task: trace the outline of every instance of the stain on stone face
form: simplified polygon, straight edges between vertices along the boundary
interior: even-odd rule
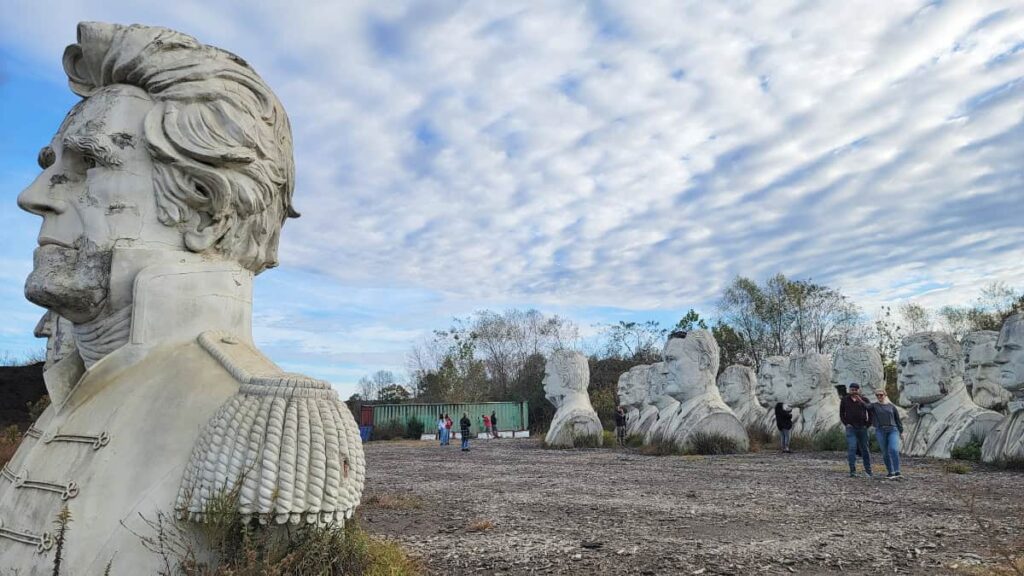
[[[50,186],[52,187],[64,184],[68,182],[70,178],[65,174],[61,173],[52,175],[49,182]]]
[[[112,143],[122,150],[126,148],[134,148],[135,145],[134,138],[131,134],[120,132],[113,134],[110,138]]]

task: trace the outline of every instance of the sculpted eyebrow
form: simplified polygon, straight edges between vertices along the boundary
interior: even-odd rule
[[[65,148],[74,150],[84,155],[90,156],[99,164],[109,168],[122,166],[123,162],[118,153],[110,146],[103,143],[93,134],[72,134],[64,137],[62,142]]]

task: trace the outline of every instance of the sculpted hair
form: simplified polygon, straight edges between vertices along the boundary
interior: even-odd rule
[[[968,333],[963,339],[961,345],[964,362],[965,366],[971,363],[971,355],[975,348],[982,345],[991,344],[993,348],[998,338],[999,333],[994,331],[986,330],[981,331],[976,331]]]
[[[952,335],[944,332],[922,332],[906,337],[903,342],[903,348],[912,344],[922,344],[933,354],[948,365],[952,378],[961,378],[963,373],[963,360],[960,346]]]
[[[687,342],[691,342],[698,355],[707,358],[708,366],[704,368],[714,376],[717,377],[720,359],[719,356],[719,348],[711,332],[706,330],[699,330],[688,333],[683,331],[670,333],[668,342],[670,343],[676,340],[680,341],[678,345],[683,346],[684,350],[687,346]]]
[[[294,165],[290,124],[283,107],[271,90],[244,60],[226,51],[199,43],[195,38],[166,28],[86,22],[78,26],[78,43],[66,47],[63,62],[71,90],[85,99],[108,85],[132,85],[145,91],[156,103],[145,119],[144,136],[154,162],[156,198],[160,221],[167,226],[183,226],[186,247],[195,252],[212,251],[234,260],[255,273],[276,265],[280,230],[286,218],[298,216],[291,204],[294,185]]]
[[[564,386],[569,389],[581,392],[586,392],[589,384],[589,367],[586,357],[579,353],[569,350],[557,350],[551,354],[550,362],[552,362]]]

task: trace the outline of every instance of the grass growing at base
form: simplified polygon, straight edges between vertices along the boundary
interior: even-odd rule
[[[983,440],[973,436],[968,443],[962,446],[954,447],[951,451],[951,458],[959,460],[963,460],[975,462],[980,462],[983,442]]]
[[[958,462],[953,461],[944,463],[943,467],[943,471],[948,474],[969,474],[972,470],[971,466],[963,462]]]
[[[746,427],[747,433],[750,445],[749,452],[759,452],[773,445],[776,440],[770,431],[759,425],[754,424]]]
[[[688,455],[713,455],[734,454],[743,452],[740,446],[733,438],[720,434],[699,432],[691,436],[683,452]]]
[[[681,447],[671,440],[660,438],[655,438],[648,444],[640,446],[639,451],[642,455],[659,456],[682,455],[683,451]]]

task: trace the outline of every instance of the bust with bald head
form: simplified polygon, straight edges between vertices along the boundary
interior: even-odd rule
[[[1000,414],[982,408],[974,403],[967,391],[963,376],[963,359],[960,346],[950,334],[939,332],[921,332],[905,338],[900,349],[898,385],[901,400],[914,406],[908,412],[907,438],[901,450],[907,455],[949,458],[953,449],[965,445],[974,440],[983,440],[1001,419]]]
[[[0,479],[0,558],[12,573],[34,574],[50,567],[54,538],[50,528],[63,499],[71,510],[89,510],[82,529],[62,547],[63,562],[80,574],[100,574],[111,561],[116,573],[150,575],[162,567],[140,539],[151,529],[144,519],[168,512],[187,522],[205,522],[208,505],[227,487],[238,486],[236,506],[243,518],[269,524],[342,524],[360,501],[364,470],[361,440],[351,414],[328,383],[283,371],[254,348],[251,331],[253,276],[276,265],[280,230],[293,211],[294,166],[290,124],[279,99],[248,63],[231,53],[166,28],[89,22],[78,25],[78,41],[67,48],[62,61],[71,89],[81,98],[37,156],[41,174],[18,195],[17,205],[43,220],[24,295],[49,311],[37,333],[50,339],[45,382],[52,404],[32,427]],[[37,489],[60,484],[62,491]]]
[[[1007,413],[985,440],[982,451],[982,459],[987,462],[1016,461],[1024,459],[1024,314],[1019,313],[1010,316],[1003,323],[996,342],[996,354],[993,361],[997,368],[1000,386],[1010,395],[1007,405]]]
[[[555,350],[547,360],[543,382],[546,397],[557,408],[545,440],[546,445],[558,447],[590,446],[601,445],[603,438],[603,428],[597,415],[591,404],[588,392],[589,382],[589,365],[586,357],[578,352],[567,350]]]

